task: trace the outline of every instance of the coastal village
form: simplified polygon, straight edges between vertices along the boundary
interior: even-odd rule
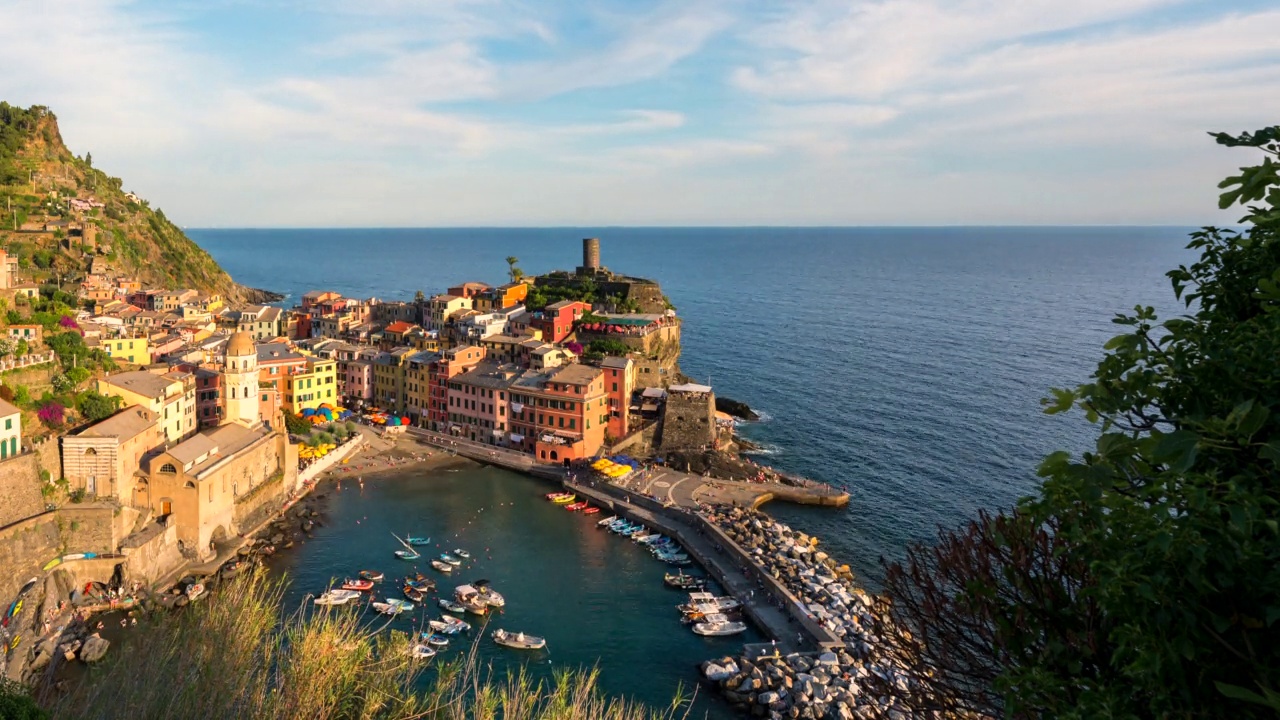
[[[17,373],[0,390],[7,439],[0,446],[0,488],[15,501],[5,506],[0,593],[11,598],[6,674],[14,679],[42,669],[56,654],[93,662],[107,650],[99,636],[58,635],[58,622],[83,618],[92,610],[134,606],[151,592],[174,586],[158,600],[164,608],[183,604],[206,589],[192,573],[203,569],[225,579],[313,526],[316,511],[300,500],[326,471],[342,470],[371,437],[404,441],[562,481],[573,507],[612,507],[612,529],[654,542],[659,558],[689,565],[689,553],[712,567],[734,527],[754,516],[715,514],[716,506],[752,507],[771,497],[838,506],[849,497],[803,479],[787,477],[742,457],[734,426],[751,411],[682,375],[679,365],[682,320],[656,281],[613,273],[601,263],[600,240],[587,238],[576,269],[527,277],[510,257],[505,284],[465,281],[441,293],[406,301],[347,297],[325,289],[306,292],[295,305],[245,303],[211,292],[148,287],[96,254],[66,290],[24,281],[19,264],[1,250],[3,292],[11,306],[43,322],[11,322],[6,333],[24,348],[3,361]],[[770,648],[789,673],[797,672],[778,655],[777,636],[791,649],[824,650],[827,664],[853,660],[865,641],[850,603],[867,610],[872,599],[818,589],[854,618],[848,642],[820,627],[805,609],[806,626],[778,611],[807,591],[794,569],[769,581],[781,596],[743,608],[776,636]],[[779,698],[740,689],[756,683],[750,658],[717,660],[703,671],[735,705],[768,709]],[[41,371],[54,389],[72,383],[66,403],[17,382]],[[704,523],[723,543],[699,552],[687,522]],[[723,585],[766,589],[741,567]],[[649,530],[665,527],[654,511],[680,514],[664,538]],[[33,603],[24,627],[36,639],[23,645],[23,598]],[[829,560],[814,567],[852,579]],[[686,490],[660,492],[678,474]],[[728,633],[744,626],[716,615]],[[845,634],[846,620],[826,623]],[[301,523],[281,522],[288,511]]]

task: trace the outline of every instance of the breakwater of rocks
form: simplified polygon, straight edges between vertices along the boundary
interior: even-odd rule
[[[761,658],[723,658],[703,665],[703,677],[717,686],[731,703],[759,718],[826,718],[839,719],[881,717],[896,713],[893,691],[906,682],[877,649],[880,640],[875,633],[879,619],[876,599],[855,585],[851,571],[818,548],[818,540],[754,510],[736,508],[708,513],[706,517],[751,555],[753,562],[798,598],[808,616],[845,644],[841,649],[812,656],[776,654]]]

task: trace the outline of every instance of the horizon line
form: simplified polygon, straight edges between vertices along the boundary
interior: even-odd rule
[[[181,226],[182,230],[217,231],[260,230],[285,231],[346,230],[574,230],[579,229],[602,230],[736,230],[759,229],[786,230],[843,230],[866,229],[894,230],[907,229],[1122,229],[1182,229],[1215,227],[1225,229],[1248,227],[1243,224],[1176,224],[1102,223],[1082,224],[1006,224],[854,225],[777,225],[767,224],[745,225],[400,225],[378,226],[288,226],[282,225],[246,226]]]

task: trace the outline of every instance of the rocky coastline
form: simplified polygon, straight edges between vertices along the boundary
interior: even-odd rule
[[[702,677],[738,709],[755,717],[832,719],[837,720],[892,716],[896,713],[893,689],[902,681],[892,665],[876,650],[880,640],[874,633],[880,611],[876,599],[856,585],[851,570],[818,548],[819,540],[754,510],[736,508],[708,513],[707,517],[746,550],[761,569],[781,582],[805,606],[811,618],[844,645],[812,656],[802,654],[726,657],[701,665]]]

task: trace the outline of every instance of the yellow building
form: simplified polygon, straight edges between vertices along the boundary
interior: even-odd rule
[[[143,371],[135,371],[111,375],[97,380],[97,391],[103,395],[123,398],[123,406],[139,405],[154,412],[168,442],[177,442],[195,433],[197,428],[194,376],[189,373],[175,372],[160,374]]]
[[[428,316],[426,320],[426,328],[438,332],[442,331],[448,321],[461,312],[472,309],[473,303],[471,298],[448,295],[438,295],[431,298],[428,308]]]
[[[143,365],[151,364],[151,357],[148,339],[144,337],[135,337],[133,338],[126,338],[104,339],[101,346],[105,353],[115,361]]]
[[[283,406],[295,415],[307,408],[316,408],[325,403],[337,405],[341,400],[337,382],[337,361],[332,359],[307,357],[305,370],[284,378]]]
[[[408,359],[417,351],[407,347],[401,347],[390,351],[379,353],[374,359],[372,368],[373,372],[373,404],[383,409],[402,414],[407,411],[406,389],[408,368]]]

